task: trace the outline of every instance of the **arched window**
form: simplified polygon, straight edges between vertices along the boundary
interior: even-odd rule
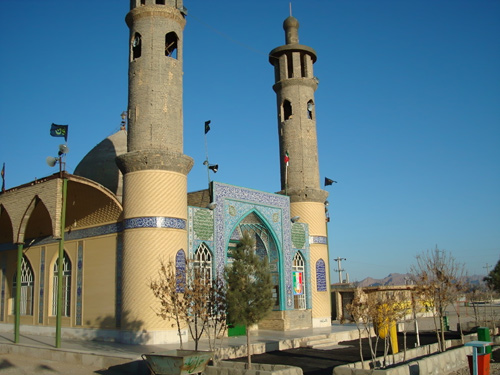
[[[306,309],[306,301],[305,278],[305,263],[303,257],[298,251],[293,258],[293,263],[292,267],[294,296],[294,308],[301,310]]]
[[[292,106],[290,102],[291,101],[285,100],[283,104],[283,110],[284,120],[287,120],[291,118],[292,116]]]
[[[132,51],[132,60],[134,60],[140,57],[141,57],[142,49],[142,43],[141,36],[137,31],[132,39],[131,45]]]
[[[27,258],[24,255],[22,259],[21,270],[21,280],[20,315],[33,315],[33,307],[34,285],[34,275],[33,270]],[[13,286],[13,291],[14,303],[12,307],[12,313],[15,314],[15,301],[17,290],[17,271],[14,275]]]
[[[66,253],[64,253],[63,260],[62,287],[62,309],[61,316],[70,316],[71,298],[71,262],[69,258]],[[53,288],[52,311],[52,315],[57,315],[58,288],[59,277],[58,276],[58,265],[59,257],[54,264],[53,269]]]
[[[201,243],[196,251],[193,262],[195,269],[199,270],[202,277],[208,284],[212,284],[212,255],[208,247],[205,243]]]
[[[312,100],[309,100],[307,103],[307,111],[308,119],[313,119],[313,116],[314,104]]]
[[[165,37],[165,56],[170,57],[177,59],[178,38],[176,33],[174,32],[169,32]]]

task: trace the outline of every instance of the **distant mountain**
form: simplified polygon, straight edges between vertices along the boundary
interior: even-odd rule
[[[386,277],[382,279],[376,279],[368,277],[359,282],[358,285],[361,287],[376,286],[401,285],[405,285],[406,283],[405,279],[410,279],[410,273],[403,274],[395,273],[391,273]]]
[[[376,286],[384,286],[405,285],[412,275],[408,273],[403,274],[395,273],[391,273],[386,277],[382,279],[376,279],[368,277],[356,284],[361,287]],[[473,284],[479,284],[483,282],[484,275],[473,275],[469,277],[469,281]]]

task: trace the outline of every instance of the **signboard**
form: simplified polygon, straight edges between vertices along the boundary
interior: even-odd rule
[[[319,259],[316,263],[316,279],[317,291],[327,291],[326,273],[325,266],[325,262],[321,259]]]
[[[177,293],[184,293],[184,286],[186,283],[186,258],[183,249],[180,249],[176,254],[175,262],[176,276],[176,285],[177,283],[176,289]]]
[[[293,294],[296,295],[302,295],[304,291],[303,290],[303,272],[294,271],[293,274]]]

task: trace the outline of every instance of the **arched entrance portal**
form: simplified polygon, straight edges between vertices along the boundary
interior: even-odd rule
[[[278,247],[272,231],[259,216],[257,212],[251,212],[240,221],[233,231],[228,244],[227,253],[232,248],[237,246],[244,232],[248,232],[255,241],[256,253],[262,258],[267,257],[269,264],[273,286],[273,295],[274,303],[273,310],[281,310],[282,301],[280,269],[280,257]],[[237,327],[230,328],[229,335],[232,336],[246,333]],[[228,264],[231,264],[231,258],[226,255]]]

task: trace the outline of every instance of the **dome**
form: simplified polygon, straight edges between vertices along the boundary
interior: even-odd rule
[[[122,200],[123,182],[123,176],[116,164],[115,159],[117,156],[127,152],[127,131],[122,129],[103,140],[90,151],[80,162],[75,169],[73,174],[90,179],[100,184],[108,189],[115,194],[120,201]]]
[[[295,17],[291,16],[287,18],[286,18],[283,24],[283,28],[286,30],[290,28],[294,28],[298,29],[299,27],[299,23],[297,19]]]
[[[297,19],[291,16],[288,16],[283,23],[283,29],[285,30],[286,40],[286,44],[294,44],[299,43],[299,39],[298,34],[299,23]]]

